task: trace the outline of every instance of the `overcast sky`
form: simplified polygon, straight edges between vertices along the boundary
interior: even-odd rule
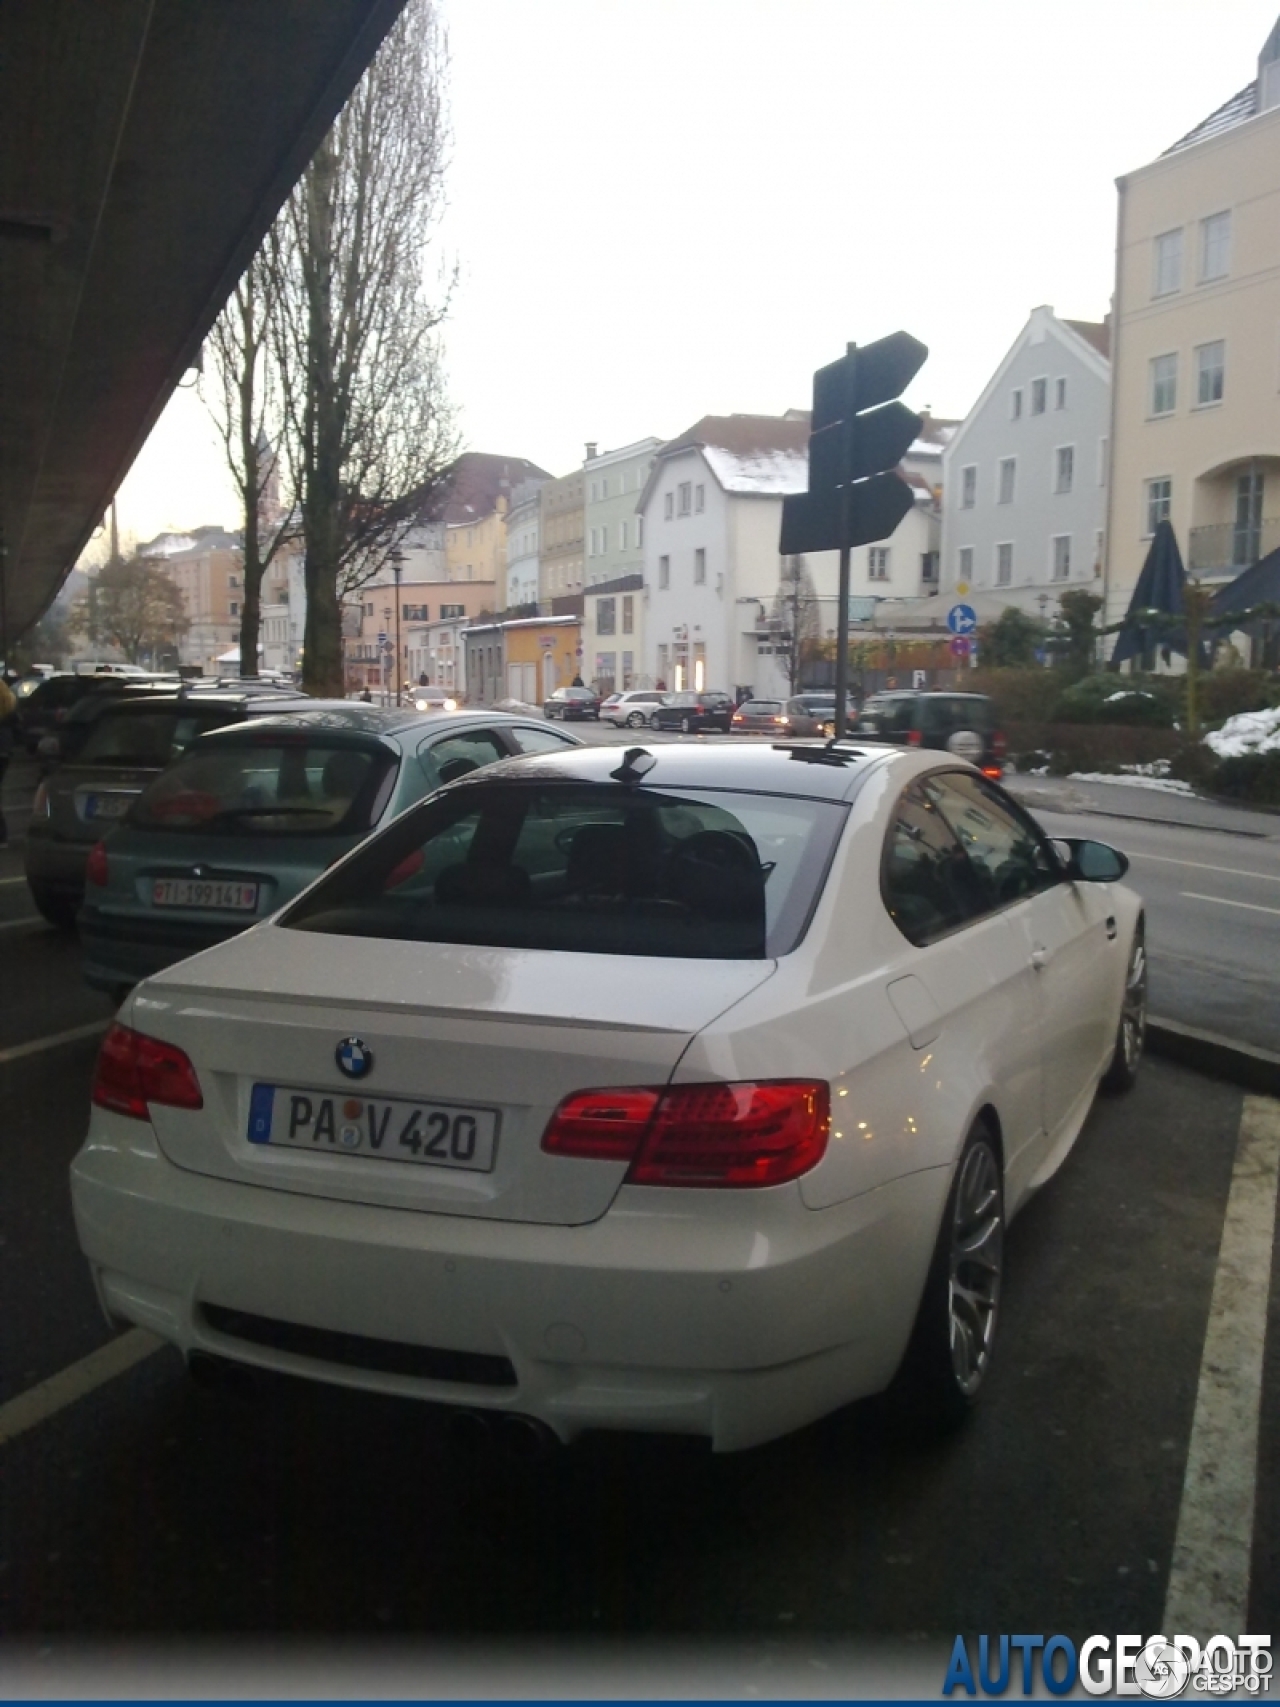
[[[450,38],[454,145],[441,250],[462,267],[446,337],[449,381],[467,447],[530,458],[558,475],[580,464],[586,439],[608,449],[650,434],[671,438],[704,414],[808,407],[811,371],[859,342],[905,327],[932,351],[908,401],[961,417],[1037,303],[1074,318],[1102,318],[1112,292],[1116,177],[1149,161],[1250,80],[1278,0],[982,0],[443,0]],[[164,527],[236,522],[234,501],[196,393],[177,394],[120,493],[121,526],[144,538]]]

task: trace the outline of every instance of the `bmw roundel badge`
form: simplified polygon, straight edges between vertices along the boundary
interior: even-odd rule
[[[359,1036],[351,1036],[342,1040],[335,1049],[335,1060],[340,1071],[349,1078],[360,1079],[366,1076],[373,1066],[373,1053]]]

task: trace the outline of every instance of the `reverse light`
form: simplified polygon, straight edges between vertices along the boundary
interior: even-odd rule
[[[114,1022],[103,1040],[96,1065],[91,1100],[97,1106],[138,1119],[148,1120],[150,1103],[189,1109],[203,1108],[203,1098],[195,1070],[188,1056],[179,1048]]]
[[[697,1187],[757,1187],[787,1183],[813,1168],[825,1153],[830,1126],[829,1087],[825,1081],[757,1081],[669,1086],[665,1089],[638,1087],[581,1091],[562,1100],[543,1135],[542,1148],[549,1153],[585,1158],[628,1162],[627,1183]]]
[[[85,874],[86,882],[97,887],[105,887],[109,879],[109,869],[106,849],[104,841],[99,841],[92,848],[88,857]]]

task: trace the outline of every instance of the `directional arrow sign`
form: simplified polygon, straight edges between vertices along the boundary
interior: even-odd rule
[[[779,550],[784,557],[841,548],[842,544],[854,547],[889,537],[914,504],[913,490],[895,474],[889,471],[849,487],[849,534],[841,539],[843,492],[833,488],[784,496]]]
[[[845,355],[814,374],[811,431],[815,433],[837,421],[843,420],[848,412],[852,385],[857,384],[852,406],[858,411],[868,410],[897,397],[920,369],[928,355],[927,347],[906,332],[897,332]]]
[[[977,618],[975,610],[967,604],[956,604],[950,608],[947,614],[947,625],[952,633],[958,635],[969,635],[977,628]]]
[[[844,422],[835,422],[810,437],[808,483],[811,492],[841,484],[847,479],[856,480],[897,466],[923,427],[922,417],[895,400],[866,414],[856,416],[847,434]]]

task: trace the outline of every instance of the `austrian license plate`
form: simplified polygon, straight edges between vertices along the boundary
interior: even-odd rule
[[[85,799],[85,820],[114,820],[122,818],[135,796],[121,793],[89,794]]]
[[[493,1168],[498,1124],[497,1110],[401,1099],[316,1091],[258,1083],[252,1089],[247,1137],[251,1143],[485,1172]]]
[[[257,883],[227,880],[175,879],[157,879],[152,882],[152,903],[158,907],[191,908],[252,912],[257,908],[259,887]]]

